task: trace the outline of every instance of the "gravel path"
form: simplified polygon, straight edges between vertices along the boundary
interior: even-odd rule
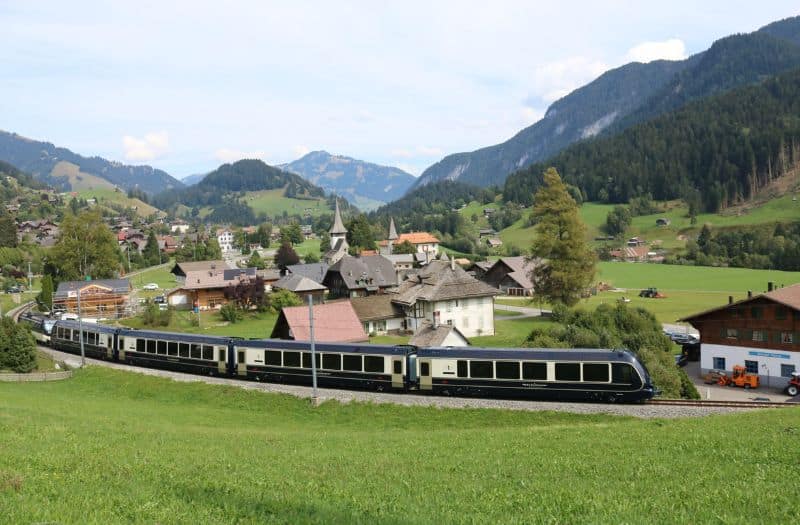
[[[442,408],[480,408],[537,411],[555,411],[582,414],[604,414],[645,418],[665,418],[698,417],[715,414],[746,410],[737,408],[633,405],[535,401],[440,397],[412,394],[394,394],[321,388],[318,391],[320,402],[334,400],[342,403],[357,402],[384,404],[388,403],[407,406],[426,406]],[[272,383],[262,383],[224,378],[200,376],[190,374],[154,369],[135,367],[122,364],[91,359],[86,359],[88,364],[181,381],[234,386],[239,388],[291,395],[300,398],[312,398],[312,387]],[[80,367],[80,357],[44,347],[38,348],[73,367]]]

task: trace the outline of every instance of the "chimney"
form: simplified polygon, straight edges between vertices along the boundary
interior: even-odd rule
[[[434,311],[433,314],[433,329],[437,329],[439,325],[440,313],[439,311]]]
[[[729,296],[728,299],[728,305],[733,304],[733,296]]]
[[[450,260],[450,267],[451,271],[454,271],[455,269],[455,261],[454,257],[451,257]]]
[[[768,292],[772,292],[774,289],[774,283],[772,282],[768,282]]]
[[[752,292],[753,291],[749,290],[748,289],[747,294],[748,299],[752,298]]]

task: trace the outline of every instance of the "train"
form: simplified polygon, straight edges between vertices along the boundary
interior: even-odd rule
[[[317,378],[320,387],[356,389],[455,396],[494,397],[545,400],[638,403],[650,399],[658,393],[645,366],[629,351],[622,349],[515,349],[464,347],[430,347],[349,343],[315,343]],[[83,332],[84,352],[87,357],[159,369],[256,381],[308,385],[312,383],[312,355],[310,343],[305,341],[267,339],[250,339],[144,330],[65,320],[36,324],[29,318],[20,320],[29,323],[34,331],[50,329],[43,336],[54,349],[80,355],[80,332]]]

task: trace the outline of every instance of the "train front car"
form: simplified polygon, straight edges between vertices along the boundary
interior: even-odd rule
[[[120,329],[118,335],[118,361],[134,365],[205,375],[217,375],[224,376],[231,375],[233,371],[230,339],[223,337],[196,335],[192,334]]]
[[[19,323],[26,325],[30,328],[38,344],[47,346],[51,345],[51,335],[53,327],[55,326],[56,320],[43,315],[30,312],[25,312],[19,316]]]
[[[315,347],[318,385],[322,387],[376,390],[380,391],[405,390],[410,386],[407,377],[414,347],[382,345],[317,343]],[[312,383],[312,361],[310,343],[305,341],[269,340],[242,340],[233,342],[237,365],[236,376],[265,382],[282,382],[308,385]]]
[[[653,397],[654,391],[648,372],[630,352],[621,350],[573,349],[501,349],[479,348],[426,348],[417,352],[417,367],[420,391],[434,394],[557,400],[618,402],[640,402]]]
[[[80,355],[81,351],[80,340],[80,332],[83,331],[84,352],[85,356],[90,358],[111,360],[115,358],[115,335],[118,329],[110,326],[94,323],[65,320],[58,320],[51,329],[50,341],[53,348],[62,351]]]

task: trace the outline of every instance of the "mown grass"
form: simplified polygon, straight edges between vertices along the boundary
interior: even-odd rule
[[[141,316],[137,317],[119,320],[119,324],[132,328],[152,330],[227,336],[247,338],[268,338],[271,334],[278,316],[275,312],[251,313],[245,313],[240,321],[234,323],[230,323],[224,320],[217,311],[206,311],[200,312],[200,325],[196,324],[197,314],[190,311],[174,311],[169,325],[156,327],[144,326]]]
[[[307,209],[312,216],[316,216],[332,212],[332,210],[324,199],[300,199],[288,198],[284,196],[284,188],[279,189],[248,192],[241,201],[250,206],[256,215],[263,213],[268,217],[282,216],[285,211],[288,215],[304,215]]]
[[[796,408],[685,420],[642,420],[596,415],[488,410],[456,410],[329,402],[314,410],[304,400],[225,387],[180,383],[118,371],[91,368],[78,372],[72,380],[52,383],[0,384],[0,505],[6,523],[491,523],[792,523],[798,493],[790,487],[800,444],[800,417]]]

